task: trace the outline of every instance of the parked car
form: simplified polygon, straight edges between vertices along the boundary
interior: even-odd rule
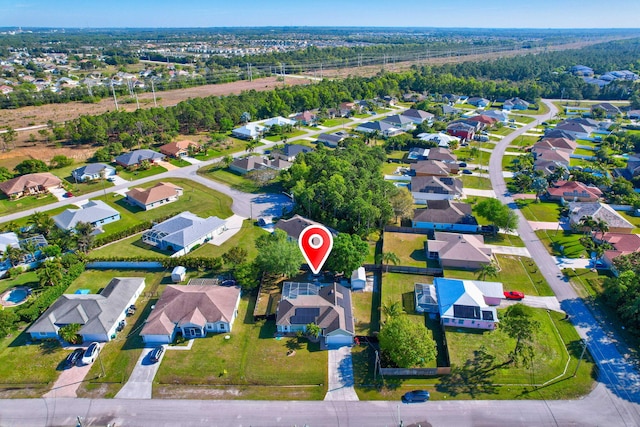
[[[227,287],[231,286],[235,286],[236,285],[236,281],[231,279],[226,280],[222,281],[220,285],[223,286]]]
[[[503,296],[507,299],[512,300],[521,300],[525,297],[524,293],[517,291],[505,291]]]
[[[69,191],[65,193],[64,196],[64,197],[68,198],[73,197],[73,193]]]
[[[82,357],[85,351],[85,349],[81,348],[77,348],[66,357],[64,366],[66,370],[76,365]]]
[[[106,179],[110,182],[114,182],[116,181],[116,177],[115,176],[111,176]]]
[[[120,332],[124,329],[126,325],[126,321],[125,320],[121,320],[118,324],[116,328],[116,332]]]
[[[428,401],[430,397],[430,393],[425,390],[414,390],[404,394],[402,397],[402,401],[405,403],[417,403],[424,402]]]
[[[473,172],[468,169],[463,169],[462,172],[464,174],[471,175],[472,173]]]
[[[164,346],[161,345],[156,347],[149,353],[149,358],[152,363],[157,363],[160,359],[164,351]]]
[[[464,162],[460,162],[458,165],[458,166],[463,168],[467,167],[467,163]]]
[[[92,342],[86,350],[82,358],[82,364],[89,364],[93,363],[93,362],[97,356],[100,350],[100,346],[98,342]]]

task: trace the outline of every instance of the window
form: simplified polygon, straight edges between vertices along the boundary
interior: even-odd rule
[[[463,323],[464,325],[464,319],[459,319],[458,322],[458,324],[462,325]]]

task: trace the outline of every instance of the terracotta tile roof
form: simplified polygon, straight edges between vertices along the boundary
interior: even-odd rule
[[[161,182],[150,188],[149,189],[135,188],[126,193],[126,196],[146,205],[152,203],[168,198],[176,196],[181,188],[171,183]]]
[[[29,188],[40,187],[47,188],[59,186],[62,181],[51,173],[46,172],[44,173],[36,173],[20,176],[0,183],[0,191],[8,195],[9,195],[21,192]]]
[[[199,144],[193,141],[187,140],[182,140],[180,141],[171,142],[160,147],[160,152],[166,155],[173,156],[177,156],[182,150],[188,150],[192,146],[199,148],[200,146]]]

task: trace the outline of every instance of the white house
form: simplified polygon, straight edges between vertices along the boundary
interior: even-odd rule
[[[503,288],[502,283],[467,280],[451,279],[436,277],[434,283],[440,318],[443,326],[460,327],[494,330],[499,322],[496,308],[503,296]]]

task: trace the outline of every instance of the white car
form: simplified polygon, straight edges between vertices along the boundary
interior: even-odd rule
[[[100,350],[100,346],[98,342],[94,342],[89,345],[82,358],[82,364],[86,365],[89,364],[93,363],[98,354]]]

